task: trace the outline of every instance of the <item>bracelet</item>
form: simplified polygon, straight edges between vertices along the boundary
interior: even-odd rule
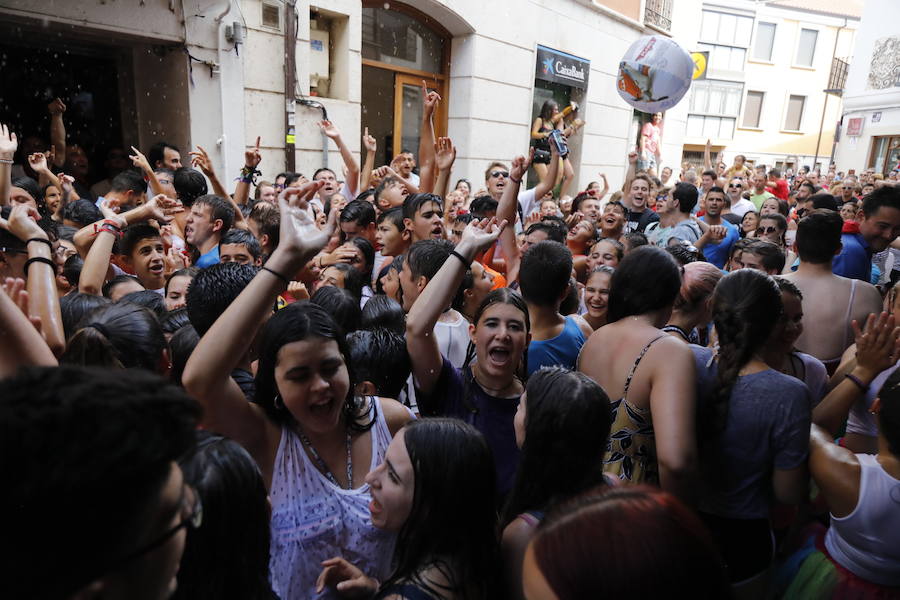
[[[28,259],[25,263],[24,270],[27,276],[29,268],[32,263],[42,263],[47,265],[56,270],[56,263],[50,259],[43,257],[33,257]]]
[[[860,379],[851,373],[848,373],[844,376],[851,381],[857,386],[858,386],[863,393],[869,392],[869,385],[864,384]]]
[[[460,254],[455,250],[450,250],[450,254],[460,260],[466,269],[472,268],[471,267],[471,263],[468,261]]]
[[[53,244],[49,239],[45,238],[31,238],[26,241],[26,245],[32,242],[45,243],[50,249],[52,253],[53,250]]]
[[[509,178],[512,181],[517,184],[521,184],[522,182],[522,180],[520,179],[516,179],[510,175]]]
[[[14,164],[14,161],[10,159],[0,159],[0,164],[6,164],[10,165]]]
[[[246,183],[251,184],[255,184],[255,177],[258,175],[262,175],[260,171],[254,167],[249,166],[245,165],[241,170],[240,181]]]
[[[290,280],[282,274],[275,271],[267,267],[263,266],[262,265],[261,270],[266,271],[274,275],[281,280],[287,285],[289,286]]]
[[[103,223],[112,227],[118,230],[122,230],[122,226],[119,223],[121,222],[114,219],[104,219]]]
[[[118,227],[114,225],[103,222],[97,229],[97,233],[105,232],[110,233],[115,236],[120,238],[124,235]]]

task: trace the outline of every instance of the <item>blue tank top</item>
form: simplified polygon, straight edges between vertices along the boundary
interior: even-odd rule
[[[527,374],[531,374],[544,366],[560,366],[570,369],[574,369],[580,351],[586,340],[585,336],[572,316],[566,316],[563,331],[552,339],[530,342],[528,349],[528,355]]]

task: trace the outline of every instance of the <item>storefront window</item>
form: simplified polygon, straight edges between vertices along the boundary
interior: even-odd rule
[[[423,23],[404,13],[396,11],[370,7],[362,9],[362,58],[409,69],[438,73],[442,70],[444,46],[443,39]]]

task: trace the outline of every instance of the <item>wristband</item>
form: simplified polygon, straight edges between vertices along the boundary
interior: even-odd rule
[[[860,379],[851,373],[846,373],[845,377],[854,383],[864,393],[868,392],[870,386],[865,384]]]
[[[509,178],[512,181],[517,184],[521,184],[522,182],[522,180],[520,179],[516,179],[510,175]]]
[[[0,164],[6,164],[10,165],[14,164],[14,161],[10,159],[0,159]]]
[[[264,266],[260,268],[262,271],[266,271],[274,275],[281,280],[288,286],[290,282],[289,279],[282,274],[275,271],[267,267]]]
[[[31,238],[26,241],[26,245],[32,242],[45,243],[50,249],[52,253],[53,250],[53,244],[49,239],[45,238]]]
[[[43,257],[32,257],[25,262],[24,269],[27,278],[29,268],[32,263],[42,263],[47,265],[56,270],[56,263],[50,259]]]
[[[468,269],[470,268],[470,262],[469,262],[460,254],[455,250],[451,250],[450,254],[455,257],[461,261],[465,268]]]

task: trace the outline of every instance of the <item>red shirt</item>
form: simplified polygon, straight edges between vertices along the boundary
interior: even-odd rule
[[[781,200],[788,201],[789,195],[789,188],[785,179],[777,179],[774,183],[772,182],[767,183],[767,187],[771,193]]]

